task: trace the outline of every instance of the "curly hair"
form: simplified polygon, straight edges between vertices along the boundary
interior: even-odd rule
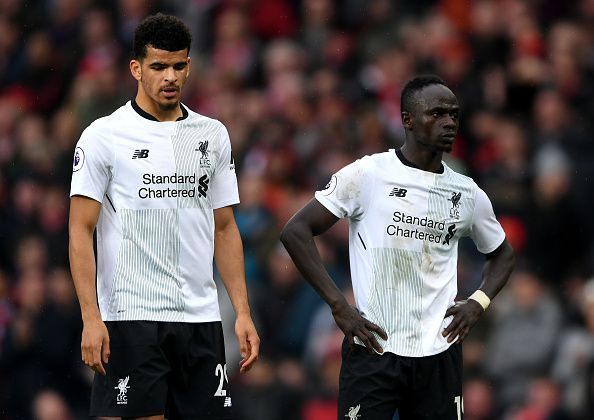
[[[187,26],[178,18],[174,16],[158,13],[144,19],[135,29],[133,47],[135,59],[142,59],[146,57],[148,47],[169,51],[179,51],[185,49],[190,50],[191,42],[191,35]]]
[[[401,93],[401,111],[410,112],[414,104],[414,97],[415,93],[419,91],[428,86],[437,84],[442,85],[448,87],[442,79],[435,75],[422,75],[414,78],[407,82]]]

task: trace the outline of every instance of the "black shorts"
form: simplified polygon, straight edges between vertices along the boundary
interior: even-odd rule
[[[104,364],[106,375],[95,374],[91,396],[90,416],[138,417],[164,414],[170,419],[231,419],[231,398],[228,387],[223,336],[221,322],[190,323],[140,321],[115,321],[105,323],[110,336],[110,358],[108,364]]]
[[[345,340],[342,350],[342,365],[340,375],[338,414],[338,420],[364,419],[369,420],[391,420],[398,409],[400,420],[458,420],[463,418],[462,383],[462,351],[461,344],[454,344],[448,350],[436,355],[424,357],[406,357],[388,353],[381,355],[368,353],[364,347],[357,344],[352,352]]]

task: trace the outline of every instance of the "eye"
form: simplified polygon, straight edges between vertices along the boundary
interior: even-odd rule
[[[187,64],[185,63],[181,63],[174,65],[174,69],[179,71],[180,70],[184,70],[182,69],[186,68]]]

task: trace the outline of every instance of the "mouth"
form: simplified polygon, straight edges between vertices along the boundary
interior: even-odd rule
[[[169,99],[175,97],[179,91],[179,88],[175,87],[176,86],[172,86],[170,87],[166,87],[161,89],[161,92],[163,92],[164,96]]]
[[[440,136],[442,138],[448,141],[454,142],[452,141],[454,141],[456,137],[456,133],[452,132],[448,132],[450,133],[445,133]]]

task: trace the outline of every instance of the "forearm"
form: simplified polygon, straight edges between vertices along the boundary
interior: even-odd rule
[[[515,264],[515,256],[512,247],[505,241],[495,252],[488,256],[483,269],[482,282],[479,288],[481,290],[492,300],[506,284]]]
[[[214,244],[215,250],[215,261],[217,268],[237,316],[244,315],[250,313],[245,276],[244,265],[244,258],[241,238],[239,232],[235,223],[230,223],[222,229],[216,231]]]
[[[96,270],[92,234],[82,229],[75,228],[70,230],[69,252],[71,272],[76,291],[80,304],[83,321],[102,318],[97,304],[96,285]]]
[[[329,306],[333,309],[346,303],[344,296],[329,275],[323,264],[318,250],[314,240],[314,235],[311,229],[307,224],[292,220],[286,226],[283,230],[280,237],[281,241],[289,253],[296,266],[302,275],[306,280],[316,291]]]

